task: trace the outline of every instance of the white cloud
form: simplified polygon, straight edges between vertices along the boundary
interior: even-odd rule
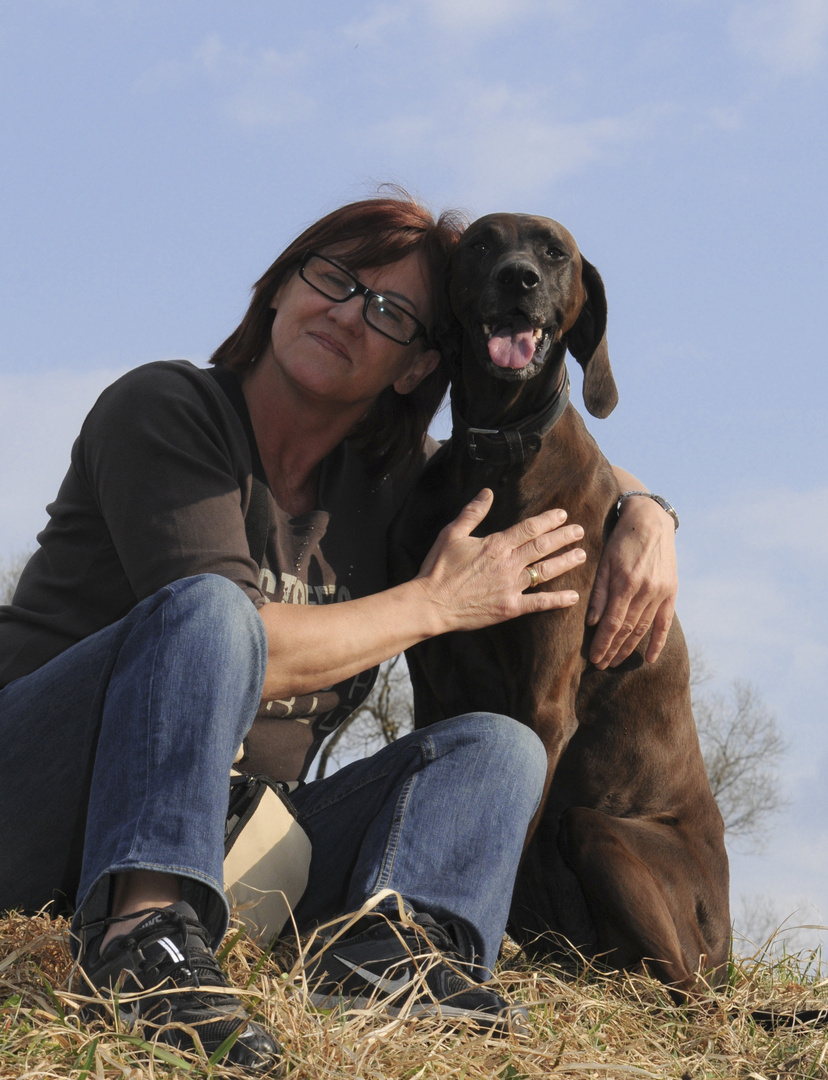
[[[297,77],[304,69],[304,60],[300,58],[286,58],[271,50],[266,50],[261,54],[255,67],[239,88],[226,99],[223,112],[247,129],[272,128],[308,120],[314,111],[315,103],[313,97],[297,88],[303,81]]]
[[[366,18],[359,22],[348,25],[344,31],[344,35],[356,48],[363,47],[374,48],[383,45],[390,33],[398,30],[409,22],[410,11],[402,4],[379,6]]]
[[[828,551],[827,532],[821,524],[825,508],[815,504],[812,514],[786,514],[780,499],[778,519],[770,516],[758,507],[733,505],[726,511],[719,510],[696,522],[690,551],[685,540],[678,610],[688,638],[701,649],[719,675],[724,678],[744,677],[777,687],[780,700],[801,694],[823,692],[828,668],[828,619],[824,568]],[[792,497],[791,501],[796,507],[800,498]]]
[[[412,34],[418,32],[412,28],[423,14],[430,23],[452,35],[444,41],[430,39],[429,53],[444,49],[453,53],[468,40],[476,41],[506,24],[511,29],[525,20],[539,19],[571,22],[584,19],[583,0],[579,3],[574,0],[397,0],[397,3],[380,3],[368,17],[347,27],[345,31],[346,37],[357,45],[372,47],[380,45],[387,41],[389,33],[408,25]]]
[[[778,75],[788,76],[814,72],[821,66],[825,57],[828,32],[828,0],[750,0],[737,4],[730,21],[730,31],[737,48],[744,53],[762,62]]]
[[[710,109],[708,115],[713,127],[725,131],[736,131],[742,128],[743,122],[743,112],[741,108],[734,106],[718,106]]]
[[[720,560],[717,573],[704,575],[682,574],[677,609],[688,640],[699,651],[720,685],[740,677],[756,683],[783,719],[825,741],[821,703],[824,699],[828,658],[828,624],[820,599],[809,596],[807,588],[789,588],[781,566],[777,574],[737,552]]]
[[[828,557],[828,486],[807,491],[776,490],[742,496],[734,506],[713,511],[710,516],[710,525],[715,529],[727,528],[730,532],[734,531],[740,545],[766,551],[788,551],[798,556],[812,559],[823,567]]]
[[[540,13],[547,17],[554,15],[564,15],[576,9],[574,0],[424,0],[433,21],[453,32],[462,31],[475,34],[485,33],[505,22],[512,24],[522,16]]]
[[[215,88],[222,114],[245,129],[275,128],[307,120],[314,113],[315,99],[303,88],[314,83],[307,78],[310,68],[307,56],[301,51],[284,53],[272,48],[262,48],[251,52],[244,48],[229,48],[216,33],[203,39],[187,60],[166,62],[145,72],[136,83],[137,90],[148,93],[162,92],[194,80],[206,78]]]
[[[442,164],[457,176],[458,185],[462,185],[467,203],[481,213],[494,208],[517,209],[516,202],[548,191],[549,185],[566,176],[577,174],[597,162],[604,161],[649,137],[660,120],[672,110],[647,106],[619,116],[601,116],[580,121],[559,121],[542,111],[549,103],[541,97],[534,106],[529,106],[523,93],[504,83],[457,83],[451,87],[452,113],[407,114],[376,125],[366,135],[374,145],[401,157],[426,150],[433,164]],[[532,209],[522,204],[520,210]]]

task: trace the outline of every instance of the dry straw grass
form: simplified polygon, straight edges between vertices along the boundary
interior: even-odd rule
[[[752,1009],[826,1008],[828,981],[821,981],[813,956],[770,960],[765,952],[733,964],[728,989],[687,1008],[674,1005],[659,984],[637,976],[589,972],[578,977],[527,963],[514,949],[507,949],[497,976],[503,993],[530,1007],[533,1035],[529,1038],[496,1039],[462,1027],[441,1027],[432,1019],[391,1020],[371,1011],[343,1016],[336,1011],[320,1012],[307,1005],[297,950],[284,945],[266,955],[238,929],[226,941],[222,956],[235,985],[242,988],[266,1022],[279,1032],[285,1048],[285,1072],[294,1080],[326,1080],[343,1077],[365,1080],[491,1080],[514,1080],[549,1076],[599,1080],[645,1078],[828,1078],[828,1029],[807,1026],[768,1033],[755,1025],[750,1016]],[[71,966],[66,921],[0,915],[0,1079],[51,1078],[58,1080],[137,1080],[145,1078],[230,1078],[240,1073],[208,1062],[205,1056],[145,1043],[139,1035],[80,1025],[77,1015],[79,997],[69,991]]]

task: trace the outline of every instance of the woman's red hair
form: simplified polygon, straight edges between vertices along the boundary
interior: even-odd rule
[[[354,270],[390,264],[418,251],[422,256],[430,289],[431,324],[428,328],[429,343],[439,347],[453,322],[448,300],[448,271],[450,258],[466,223],[456,212],[444,212],[438,219],[403,191],[392,197],[383,196],[352,203],[333,211],[305,230],[276,260],[255,284],[252,300],[240,325],[215,352],[209,361],[244,373],[264,351],[269,341],[274,312],[270,304],[281,284],[298,269],[303,255],[310,250],[323,250],[334,245],[348,244],[347,266]],[[349,436],[361,449],[373,475],[383,475],[404,461],[411,461],[422,446],[423,438],[449,384],[445,363],[441,363],[410,394],[398,395],[392,386],[382,392],[367,416]]]

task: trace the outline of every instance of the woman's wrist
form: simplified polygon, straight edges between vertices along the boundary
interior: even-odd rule
[[[670,517],[674,528],[674,532],[678,530],[679,524],[678,514],[673,506],[663,497],[644,490],[628,490],[621,493],[616,505],[616,513],[619,518],[626,507],[634,502],[640,502],[646,500],[653,505],[658,507]]]
[[[419,640],[425,640],[458,629],[455,605],[451,605],[445,584],[436,581],[428,574],[421,574],[405,583],[406,599],[413,604],[413,610],[417,612],[416,624],[416,632]]]

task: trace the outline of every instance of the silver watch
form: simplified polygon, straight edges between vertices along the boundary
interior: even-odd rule
[[[655,502],[672,518],[674,525],[674,529],[677,531],[679,527],[679,519],[676,510],[667,500],[660,496],[646,491],[635,491],[631,490],[622,493],[617,502],[616,507],[616,515],[620,516],[623,503],[628,498],[634,496],[641,496],[649,498]]]

